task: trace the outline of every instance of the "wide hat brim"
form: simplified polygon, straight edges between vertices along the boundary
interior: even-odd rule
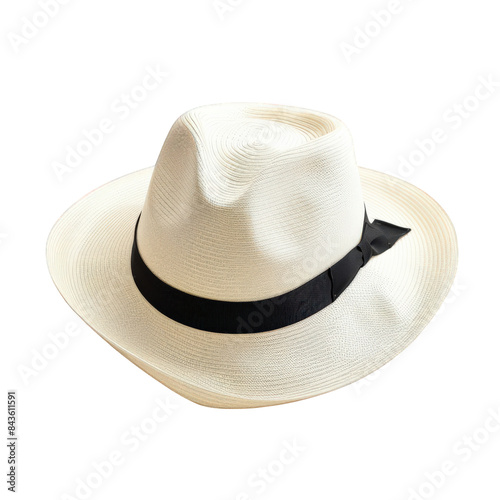
[[[456,272],[458,251],[453,225],[444,210],[428,195],[411,184],[383,173],[360,168],[363,196],[370,219],[379,219],[412,229],[392,249],[373,258],[359,272],[351,284],[334,303],[306,319],[284,328],[268,332],[245,334],[225,334],[202,331],[177,323],[163,315],[147,302],[136,287],[131,271],[131,252],[136,221],[143,207],[153,168],[148,168],[122,177],[90,193],[67,210],[51,230],[47,245],[48,266],[55,284],[66,301],[83,320],[113,347],[139,367],[175,392],[199,404],[223,408],[245,408],[282,404],[326,393],[356,381],[378,369],[406,348],[432,319],[450,290]]]

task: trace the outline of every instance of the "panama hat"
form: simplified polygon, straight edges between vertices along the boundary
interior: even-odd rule
[[[56,223],[47,242],[48,267],[56,286],[73,310],[108,343],[147,373],[177,393],[199,404],[223,408],[243,408],[280,404],[316,396],[352,383],[380,368],[409,345],[437,312],[452,284],[457,264],[457,244],[453,226],[443,209],[431,197],[406,181],[357,166],[350,134],[343,122],[325,113],[281,105],[239,103],[204,106],[185,113],[173,124],[154,167],[136,171],[98,188],[69,208]]]

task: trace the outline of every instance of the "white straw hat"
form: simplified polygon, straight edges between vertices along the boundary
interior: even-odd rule
[[[368,375],[396,356],[414,340],[437,311],[451,287],[457,264],[457,244],[453,226],[443,209],[428,195],[402,180],[357,166],[350,135],[344,124],[328,114],[293,107],[262,104],[223,104],[200,107],[183,115],[174,123],[154,167],[132,173],[96,189],[70,208],[57,222],[48,238],[47,253],[49,269],[57,288],[76,313],[123,355],[172,390],[199,404],[227,408],[260,407],[299,400],[334,390]]]

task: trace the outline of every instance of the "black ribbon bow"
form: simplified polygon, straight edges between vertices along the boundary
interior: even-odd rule
[[[147,266],[140,255],[137,244],[137,228],[140,217],[137,221],[131,259],[132,274],[137,287],[146,300],[162,314],[177,322],[190,327],[209,332],[238,334],[266,332],[291,325],[316,313],[334,302],[350,284],[361,268],[366,265],[371,258],[388,250],[403,236],[411,230],[378,219],[370,223],[365,210],[364,225],[360,242],[339,261],[328,269],[297,288],[284,294],[268,299],[249,302],[238,302],[214,300],[192,295],[177,289],[160,280]]]
[[[363,262],[363,266],[369,261],[372,256],[381,254],[390,248],[396,243],[398,239],[408,233],[411,229],[402,227],[383,221],[376,219],[370,223],[365,209],[364,229],[361,240],[356,248],[362,253]]]

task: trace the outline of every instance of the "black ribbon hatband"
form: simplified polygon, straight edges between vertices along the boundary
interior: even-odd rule
[[[137,287],[146,300],[162,314],[181,324],[201,330],[211,332],[236,334],[265,332],[285,327],[305,319],[333,303],[349,285],[363,266],[374,256],[389,250],[396,242],[411,230],[384,221],[376,220],[370,223],[365,211],[364,226],[360,242],[338,262],[306,283],[291,291],[269,299],[245,302],[221,301],[195,296],[175,288],[159,279],[146,265],[139,252],[137,242],[137,221],[131,259],[132,273]]]

